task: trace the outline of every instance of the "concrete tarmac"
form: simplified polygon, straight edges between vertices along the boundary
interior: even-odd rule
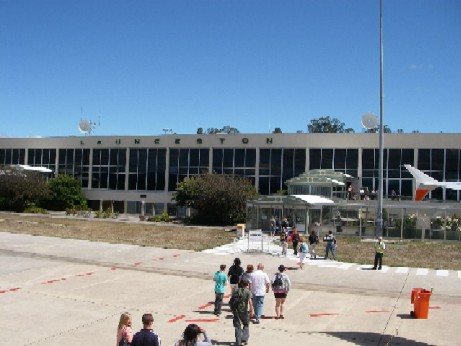
[[[273,319],[275,303],[272,293],[266,295],[263,312],[265,317],[259,325],[250,325],[250,346],[301,345],[451,345],[461,345],[461,338],[457,329],[461,322],[461,273],[456,271],[440,271],[412,268],[386,268],[382,271],[372,271],[363,266],[320,260],[308,260],[304,270],[297,269],[296,261],[260,253],[222,254],[152,248],[14,234],[0,231],[0,308],[1,344],[50,346],[57,345],[76,346],[82,344],[104,346],[114,346],[117,325],[120,314],[126,310],[133,315],[133,330],[141,329],[141,314],[152,311],[155,319],[154,328],[161,337],[163,346],[174,344],[188,323],[197,323],[206,330],[216,345],[233,345],[235,340],[231,311],[225,303],[221,317],[213,315],[214,286],[212,277],[221,264],[231,265],[235,256],[241,257],[242,265],[264,263],[266,272],[272,277],[280,263],[292,268],[287,272],[293,284],[285,305],[284,320]],[[414,319],[409,316],[413,308],[410,298],[412,288],[432,289],[428,319]]]

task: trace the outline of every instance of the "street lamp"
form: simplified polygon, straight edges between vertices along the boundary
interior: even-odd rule
[[[383,177],[383,140],[384,124],[383,117],[384,119],[383,90],[383,32],[382,25],[383,27],[382,10],[382,0],[380,0],[380,110],[379,133],[379,173],[378,202],[376,220],[376,236],[382,236],[383,228],[383,194],[384,190]]]

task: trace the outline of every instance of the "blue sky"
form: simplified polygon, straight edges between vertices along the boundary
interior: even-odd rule
[[[366,112],[379,113],[379,0],[168,0],[163,1],[131,0],[0,0],[0,137],[66,136],[79,135],[78,124],[81,118],[101,123],[94,129],[94,135],[159,135],[167,127],[179,134],[195,134],[198,128],[232,126],[244,133],[267,133],[279,126],[284,133],[305,132],[311,119],[327,116],[337,118],[357,132],[361,132],[360,118]],[[461,0],[383,0],[384,74],[384,123],[394,130],[453,133],[461,130]]]

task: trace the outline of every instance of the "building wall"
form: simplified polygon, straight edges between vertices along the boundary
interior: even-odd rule
[[[172,135],[154,136],[95,136],[39,138],[0,138],[0,164],[26,164],[49,167],[57,174],[69,174],[79,178],[86,197],[93,201],[123,201],[126,210],[139,209],[141,198],[147,203],[154,203],[166,210],[176,185],[186,177],[207,172],[245,176],[253,182],[261,194],[272,194],[285,187],[285,181],[310,169],[334,169],[357,177],[359,186],[365,186],[372,190],[378,189],[378,134],[261,134],[211,135]],[[384,139],[384,162],[385,196],[393,189],[411,198],[413,191],[412,177],[401,165],[409,163],[442,181],[458,181],[461,177],[461,134],[385,134]],[[430,197],[443,200],[459,200],[458,191],[437,189],[432,192]]]

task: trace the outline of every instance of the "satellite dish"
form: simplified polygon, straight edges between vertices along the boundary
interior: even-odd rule
[[[94,127],[94,126],[91,121],[85,119],[81,119],[79,123],[78,128],[80,132],[86,135],[91,133]]]
[[[362,116],[361,121],[362,126],[366,129],[376,129],[377,127],[377,117],[375,114],[368,112]]]

